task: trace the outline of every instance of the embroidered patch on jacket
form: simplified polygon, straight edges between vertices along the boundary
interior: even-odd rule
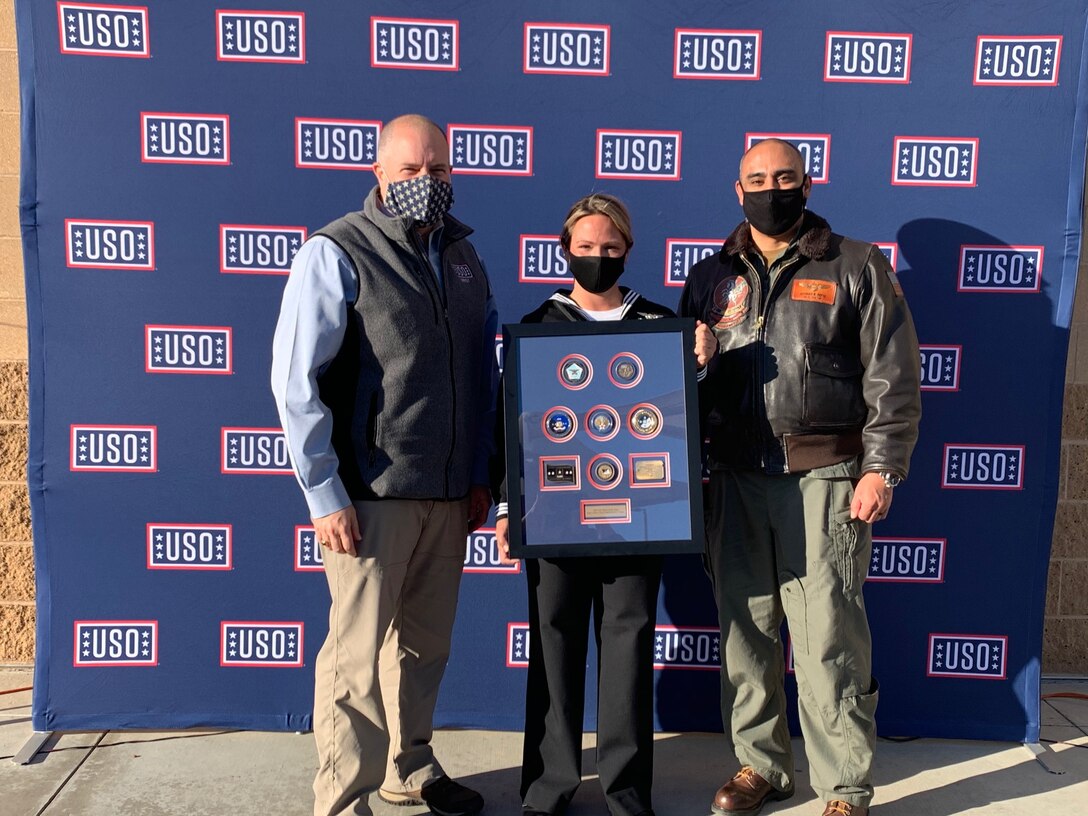
[[[792,284],[791,299],[795,300],[813,302],[829,305],[834,303],[837,290],[837,283],[830,281],[811,279],[795,279]]]
[[[751,290],[747,281],[742,276],[730,276],[721,281],[715,289],[709,316],[714,323],[713,328],[718,329],[728,329],[734,327],[743,321],[749,310],[749,298]]]
[[[473,277],[473,273],[470,267],[464,264],[452,264],[452,270],[458,279],[465,282],[470,281]]]

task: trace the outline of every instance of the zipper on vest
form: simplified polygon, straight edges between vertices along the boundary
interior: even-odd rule
[[[422,267],[421,281],[427,291],[432,303],[432,312],[435,324],[439,323],[439,299],[437,295],[437,278],[423,247],[421,239],[415,229],[411,227],[410,231],[412,243],[416,256]]]
[[[441,306],[442,321],[446,334],[448,354],[447,360],[451,397],[449,445],[444,475],[444,497],[447,501],[450,497],[450,471],[456,445],[456,429],[457,397],[453,353],[453,342],[449,319],[448,307],[444,302]],[[417,232],[412,230],[413,245],[417,256],[424,266],[425,272],[430,275],[429,287],[425,281],[425,286],[431,296],[435,323],[439,324],[439,301],[436,295],[438,288],[438,278],[422,248],[422,242]],[[442,264],[442,253],[439,252],[439,263]],[[442,279],[445,284],[446,277],[444,273]]]
[[[456,374],[454,368],[452,333],[450,327],[448,308],[444,308],[443,313],[445,320],[445,327],[447,335],[448,359],[448,368],[451,391],[450,436],[450,443],[445,470],[445,499],[450,500],[450,472],[457,441],[456,426],[457,402]]]

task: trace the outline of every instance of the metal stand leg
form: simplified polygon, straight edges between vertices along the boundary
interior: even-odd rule
[[[49,731],[34,731],[30,737],[19,751],[15,755],[12,760],[15,764],[22,765],[28,764],[55,732]]]
[[[1045,771],[1051,774],[1060,775],[1067,773],[1064,769],[1057,767],[1057,755],[1039,743],[1024,743],[1023,745]]]

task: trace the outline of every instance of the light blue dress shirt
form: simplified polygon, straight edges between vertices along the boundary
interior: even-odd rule
[[[274,336],[271,381],[276,404],[296,474],[312,517],[318,518],[347,507],[351,501],[337,473],[338,460],[331,441],[333,422],[331,410],[320,400],[317,379],[340,350],[348,324],[349,312],[358,295],[358,283],[352,263],[336,243],[320,235],[306,241],[295,257],[283,295],[281,309]],[[493,434],[498,377],[496,355],[489,350],[493,349],[499,320],[493,294],[487,301],[484,328],[481,381],[487,385],[486,404],[490,408],[479,417],[472,483],[488,486],[488,461],[494,450]],[[439,227],[429,235],[428,258],[442,290]]]

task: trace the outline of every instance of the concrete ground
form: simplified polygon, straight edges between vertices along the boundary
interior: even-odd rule
[[[312,804],[310,784],[316,759],[311,735],[236,731],[131,732],[89,732],[57,734],[27,766],[11,760],[31,735],[29,691],[0,695],[0,816],[308,816]],[[876,762],[874,816],[951,816],[955,814],[1078,816],[1088,815],[1088,699],[1045,697],[1060,691],[1088,695],[1088,680],[1044,683],[1043,726],[1044,768],[1023,745],[993,742],[920,739],[909,742],[879,742]],[[655,755],[655,809],[658,816],[705,816],[714,791],[733,769],[720,734],[659,734]],[[483,814],[516,816],[521,733],[442,730],[435,735],[436,751],[449,773],[482,792],[488,804]],[[594,775],[592,735],[588,735],[583,763],[587,779],[567,813],[571,816],[606,816],[607,811]],[[801,768],[795,798],[763,809],[768,816],[819,816],[823,811]],[[31,685],[30,670],[0,670],[0,691]],[[374,816],[419,816],[425,808],[396,808],[376,803]]]

